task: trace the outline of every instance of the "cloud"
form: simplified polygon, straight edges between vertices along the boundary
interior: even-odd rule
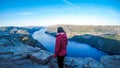
[[[120,17],[120,12],[114,10],[107,9],[105,10],[107,14],[108,13],[112,15],[112,16],[116,16]]]
[[[34,13],[31,12],[22,12],[20,13],[16,14],[18,15],[30,15]]]
[[[68,4],[69,5],[70,5],[75,8],[80,8],[78,6],[66,0],[61,0],[64,2]]]

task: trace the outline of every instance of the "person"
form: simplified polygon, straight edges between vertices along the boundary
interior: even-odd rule
[[[67,50],[67,46],[68,40],[66,34],[66,33],[62,27],[58,27],[57,30],[56,40],[55,47],[54,58],[58,57],[57,58],[58,67],[60,68],[63,68],[65,66],[63,64],[65,56],[66,56],[67,52],[66,48]]]

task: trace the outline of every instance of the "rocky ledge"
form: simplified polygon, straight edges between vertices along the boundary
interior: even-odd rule
[[[27,68],[25,67],[30,68],[58,68],[57,65],[57,63],[56,58],[53,58],[53,53],[50,52],[46,50],[42,44],[36,40],[35,43],[34,41],[35,39],[32,38],[32,36],[30,36],[28,31],[22,29],[16,30],[15,31],[19,31],[14,33],[14,31],[11,32],[10,33],[11,29],[10,31],[6,31],[2,29],[2,31],[0,28],[0,68]],[[64,66],[66,68],[120,68],[120,55],[113,55],[111,56],[107,55],[109,56],[104,56],[99,60],[101,61],[97,61],[91,58],[87,58],[73,57],[65,57]]]

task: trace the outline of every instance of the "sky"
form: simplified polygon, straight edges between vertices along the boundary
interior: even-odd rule
[[[120,25],[120,0],[0,0],[0,26],[46,26],[58,24],[63,24],[80,25]]]

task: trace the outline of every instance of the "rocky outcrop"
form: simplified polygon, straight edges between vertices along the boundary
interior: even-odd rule
[[[102,57],[100,62],[97,61],[91,58],[87,58],[73,57],[65,57],[64,63],[64,67],[67,68],[119,68],[120,67],[119,64],[120,60],[118,59],[120,59],[120,55],[117,55],[117,56],[116,60],[112,61],[111,60],[113,59],[106,56],[103,56],[107,58],[106,59],[102,59],[104,58]],[[51,68],[58,68],[56,59],[53,58],[53,60],[52,58],[48,64]],[[114,55],[113,55],[109,57],[114,57]],[[108,62],[103,62],[103,60],[106,61]],[[114,64],[111,64],[112,63]]]
[[[65,58],[65,66],[69,68],[101,68],[102,64],[101,66],[101,63],[91,58],[76,58],[69,57]]]
[[[42,49],[42,52],[44,48],[41,43],[36,40],[31,37],[33,36],[30,36],[26,30],[21,30],[23,29],[17,30],[19,29],[15,28],[11,30],[7,28],[6,29],[4,28],[5,29],[0,29],[0,68],[26,68],[26,65],[29,68],[39,68],[43,67],[45,68],[49,68],[49,66],[47,65],[38,64],[37,62],[33,61],[31,57],[30,58],[30,54],[35,54],[33,53],[40,52]],[[48,53],[43,52],[46,54]],[[43,56],[46,57],[46,55]],[[25,42],[22,41],[27,41]],[[34,48],[33,46],[34,44]],[[29,41],[30,40],[32,41]],[[39,47],[36,47],[37,46]]]
[[[48,66],[46,65],[41,65],[43,64],[39,65],[36,61],[35,63],[30,56],[30,54],[34,54],[34,53],[42,51],[40,50],[45,50],[42,44],[36,40],[32,38],[32,36],[25,30],[20,29],[16,28],[13,29],[8,27],[7,27],[0,29],[0,68],[26,68],[26,66],[32,68],[36,68],[43,67],[48,68]],[[27,43],[25,42],[22,41],[27,41]],[[47,53],[46,51],[46,53],[44,52],[46,55]],[[43,56],[46,57],[45,55]],[[33,46],[34,44],[34,48]],[[30,40],[32,41],[29,41]],[[36,47],[37,46],[39,47]]]
[[[78,42],[82,43],[86,43],[91,45],[92,46],[107,52],[115,54],[120,54],[120,41],[115,40],[111,39],[103,38],[104,37],[95,36],[87,34],[83,35],[75,36],[69,39],[69,40]]]
[[[103,64],[105,68],[120,68],[120,55],[115,55],[111,56],[103,56],[100,60],[102,64]]]
[[[39,47],[45,50],[47,50],[40,42],[35,39],[30,35],[17,35],[16,37],[18,40],[19,41],[23,43],[24,44],[35,47]]]
[[[39,51],[44,51],[40,48],[36,47],[34,48],[30,46],[22,44],[18,44],[20,45],[10,46],[5,46],[0,48],[0,68],[26,68],[26,66],[32,68],[41,68],[42,67],[49,68],[49,66],[48,65],[38,64],[38,62],[32,60],[34,59],[28,55],[33,55],[39,52],[42,53]],[[39,59],[43,59],[40,54],[39,57]],[[44,55],[44,57],[49,57],[46,55]],[[47,54],[47,52],[45,52],[43,53]],[[37,58],[39,56],[34,56]],[[48,58],[45,59],[46,61],[47,59]],[[43,60],[42,63],[44,62]]]
[[[47,50],[41,43],[34,39],[31,34],[32,32],[35,32],[33,30],[35,30],[35,31],[39,29],[41,29],[37,27],[35,28],[35,27],[34,28],[23,28],[23,27],[6,27],[6,30],[3,31],[2,29],[2,33],[5,34],[3,32],[7,32],[11,37],[14,37],[17,41],[22,42],[24,44],[35,47],[36,46],[36,47],[39,47],[42,48],[42,49]],[[30,29],[32,30],[30,31]],[[32,32],[31,31],[32,31]]]
[[[65,63],[64,63],[66,67],[71,68],[120,68],[120,55],[110,55],[112,56],[108,55],[107,56],[103,56],[100,60],[100,62],[97,61],[91,58],[80,58],[66,57],[65,59]]]

